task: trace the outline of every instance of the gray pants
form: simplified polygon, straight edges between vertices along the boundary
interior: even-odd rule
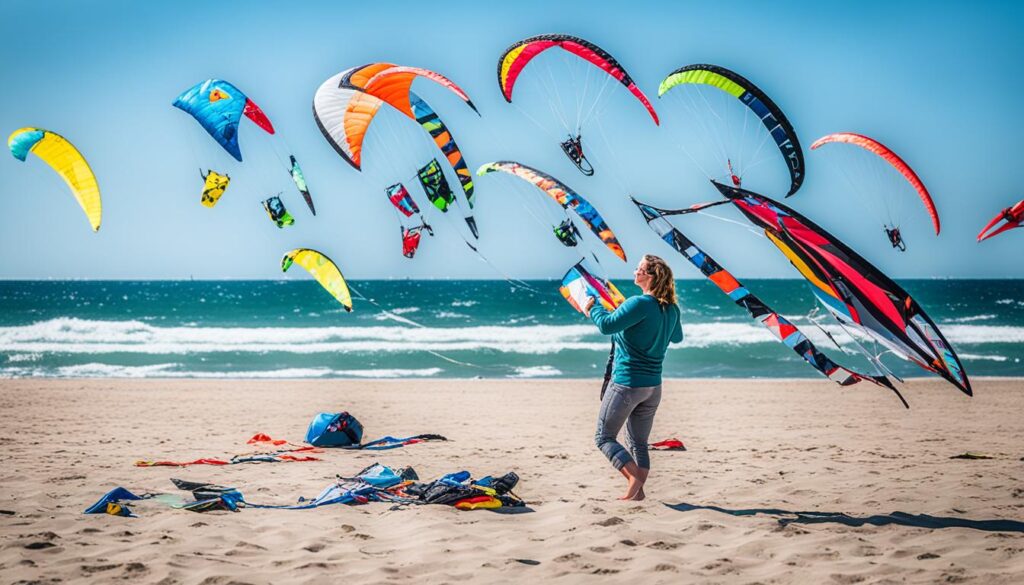
[[[650,469],[648,450],[649,437],[655,415],[661,399],[661,386],[629,388],[612,382],[606,390],[600,409],[595,436],[595,443],[616,469],[621,469],[634,459],[639,468]],[[625,423],[628,450],[617,442],[616,438]]]

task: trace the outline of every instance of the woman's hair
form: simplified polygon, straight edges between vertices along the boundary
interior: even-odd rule
[[[650,293],[658,301],[659,305],[664,306],[677,303],[677,298],[672,270],[662,258],[652,255],[644,255],[643,260],[647,265],[647,273],[651,276]]]

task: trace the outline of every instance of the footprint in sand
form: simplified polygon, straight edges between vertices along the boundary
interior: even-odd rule
[[[327,546],[323,543],[315,543],[302,548],[309,552],[315,553],[319,552]]]
[[[533,566],[540,565],[542,562],[532,559],[528,559],[522,558],[524,559],[510,559],[510,562],[515,562],[520,563],[526,565]]]
[[[30,550],[41,550],[49,548],[56,547],[57,545],[50,542],[41,541],[39,542],[31,542],[23,547]]]
[[[80,567],[81,571],[87,574],[91,575],[91,574],[109,571],[120,567],[123,565],[118,563],[118,564],[87,565],[81,565]]]
[[[678,569],[674,565],[668,564],[659,564],[654,567],[654,571],[659,572],[678,572]]]

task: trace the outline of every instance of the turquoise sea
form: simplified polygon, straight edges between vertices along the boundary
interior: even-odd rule
[[[97,377],[323,378],[374,377],[500,378],[511,377],[600,377],[610,344],[585,318],[572,310],[559,294],[557,281],[530,281],[538,293],[515,289],[504,281],[355,281],[353,287],[386,311],[357,298],[354,312],[347,313],[313,281],[0,281],[0,376]],[[686,339],[668,352],[665,374],[674,377],[818,377],[816,373],[705,280],[687,280],[678,282]],[[971,376],[1024,376],[1024,280],[904,280],[900,283],[921,303],[953,345]],[[797,323],[821,349],[845,366],[865,367],[859,355],[842,353],[807,316],[815,304],[803,280],[749,280],[744,283],[777,310]],[[882,358],[900,376],[928,375],[892,354]],[[819,324],[843,342],[843,332],[822,318]],[[630,282],[617,283],[626,295],[638,292]]]

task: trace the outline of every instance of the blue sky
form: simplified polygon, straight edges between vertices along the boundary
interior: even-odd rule
[[[699,275],[650,231],[628,201],[627,191],[661,206],[683,206],[716,198],[703,176],[675,147],[669,124],[656,128],[623,88],[615,87],[600,125],[617,146],[593,178],[583,178],[549,138],[501,98],[495,78],[496,59],[510,43],[530,35],[559,31],[588,39],[614,54],[653,101],[661,78],[686,63],[716,63],[741,72],[763,88],[784,109],[805,148],[818,136],[846,129],[878,137],[907,159],[929,187],[944,222],[941,236],[928,235],[928,216],[912,206],[904,227],[910,248],[904,255],[893,251],[855,198],[845,197],[821,152],[805,152],[809,168],[804,188],[787,203],[827,228],[894,277],[1024,277],[1024,264],[1017,260],[1024,232],[1011,232],[978,246],[973,237],[991,215],[1024,197],[1018,170],[1024,124],[1017,111],[1024,86],[1019,69],[1024,8],[1018,3],[877,2],[837,3],[663,2],[597,3],[390,3],[384,8],[340,2],[5,2],[0,5],[0,32],[7,48],[0,71],[0,128],[5,136],[21,126],[42,126],[66,136],[84,153],[99,178],[104,204],[103,228],[94,235],[61,181],[40,160],[0,156],[0,191],[5,219],[0,245],[5,253],[0,279],[85,278],[278,278],[281,253],[298,246],[318,248],[335,259],[349,278],[498,278],[496,272],[473,256],[446,222],[411,261],[401,257],[396,218],[382,195],[384,173],[360,175],[337,156],[318,131],[311,114],[312,94],[323,80],[350,66],[383,60],[441,71],[464,88],[480,108],[480,118],[442,89],[422,80],[415,87],[451,127],[472,169],[494,159],[516,159],[548,171],[590,199],[612,226],[631,258],[650,252],[668,257],[682,279]],[[263,137],[245,120],[241,137],[247,163],[229,168],[236,181],[213,211],[200,206],[197,160],[220,155],[195,122],[169,104],[181,91],[208,77],[226,78],[244,90],[272,119],[288,149],[300,159],[320,214],[311,218],[294,192],[285,196],[298,224],[280,231],[268,221],[258,201],[288,186]],[[530,218],[507,179],[479,178],[476,214],[486,255],[502,272],[521,278],[558,278],[578,257]],[[677,225],[740,277],[797,277],[771,244],[733,225],[704,218],[688,218]],[[607,255],[604,264],[615,277],[627,276],[632,269]]]

